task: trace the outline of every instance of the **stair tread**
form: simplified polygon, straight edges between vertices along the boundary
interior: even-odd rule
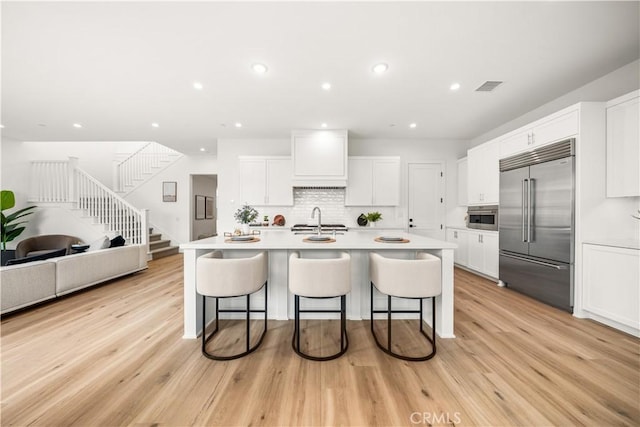
[[[168,251],[179,250],[179,247],[177,246],[169,246],[156,249],[155,249],[148,251],[153,254],[156,253],[164,252]]]

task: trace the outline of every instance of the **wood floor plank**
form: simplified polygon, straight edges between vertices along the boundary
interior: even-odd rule
[[[215,362],[200,355],[200,340],[182,340],[182,255],[177,255],[150,262],[148,270],[2,318],[0,342],[1,391],[0,422],[2,426],[102,426],[125,425],[150,426],[287,426],[351,425],[355,426],[436,425],[502,426],[517,425],[640,425],[640,343],[638,339],[589,320],[578,319],[463,270],[455,270],[455,340],[438,340],[438,355],[428,362],[412,363],[394,359],[377,349],[367,322],[347,321],[350,349],[341,359],[322,363],[299,358],[291,348],[293,321],[271,321],[262,346],[254,354],[235,361]],[[303,321],[303,345],[310,351],[333,352],[339,347],[338,321]],[[416,332],[416,320],[398,320],[393,322],[394,348],[418,354],[425,348]],[[214,343],[222,350],[231,352],[243,346],[243,325],[237,321],[227,321]],[[378,321],[375,328],[383,340],[386,332],[385,321]],[[252,334],[256,339],[262,322],[252,321]]]

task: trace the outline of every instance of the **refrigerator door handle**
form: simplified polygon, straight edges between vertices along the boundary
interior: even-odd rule
[[[527,242],[532,242],[531,235],[531,224],[532,202],[532,184],[533,180],[534,179],[530,178],[526,180],[528,185],[527,192],[527,196],[528,200],[527,205]]]
[[[506,257],[526,262],[528,262],[560,270],[564,270],[568,269],[568,266],[564,264],[555,264],[532,259],[509,254],[502,252],[501,251],[500,256]]]
[[[527,242],[525,229],[526,219],[526,207],[525,209],[526,199],[525,195],[526,193],[526,183],[527,179],[523,179],[522,182],[522,191],[521,195],[522,199],[522,206],[521,208],[522,220],[521,224],[522,228],[522,242]]]

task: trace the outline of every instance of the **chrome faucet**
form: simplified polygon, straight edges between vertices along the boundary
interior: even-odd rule
[[[320,235],[321,235],[321,223],[322,225],[321,216],[321,212],[320,208],[316,206],[317,207],[314,207],[312,211],[311,218],[314,219],[315,217],[315,212],[317,209],[318,213],[318,227],[317,234]]]

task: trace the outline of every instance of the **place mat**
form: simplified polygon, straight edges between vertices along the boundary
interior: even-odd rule
[[[304,238],[303,240],[304,242],[313,243],[329,243],[336,242],[336,239],[331,238],[327,240],[311,240],[308,238]]]
[[[400,240],[386,240],[379,238],[381,237],[377,237],[374,239],[376,242],[385,243],[406,243],[410,242],[410,240],[403,238]]]
[[[261,240],[259,237],[254,237],[251,239],[243,240],[239,240],[225,239],[225,243],[252,243],[257,242]]]

